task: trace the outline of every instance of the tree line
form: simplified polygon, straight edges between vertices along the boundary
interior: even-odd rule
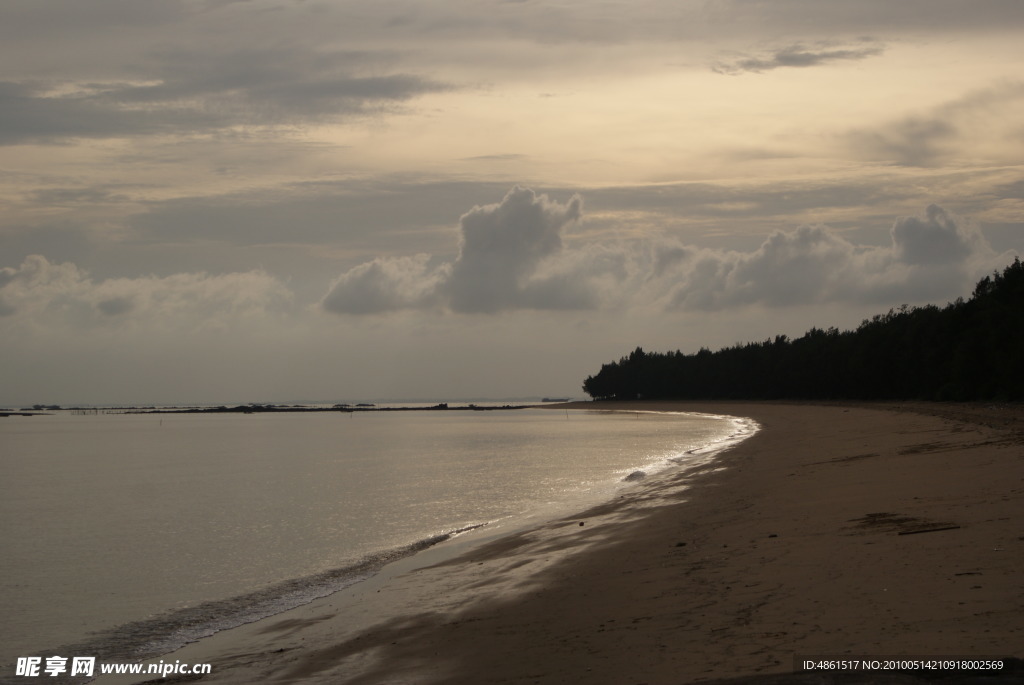
[[[762,342],[739,344],[712,352],[704,347],[695,353],[648,353],[639,347],[622,359],[603,365],[600,371],[583,382],[583,390],[594,399],[672,398],[677,399],[917,399],[951,401],[984,400],[1014,401],[1024,398],[1024,267],[1018,257],[1010,266],[979,281],[967,302],[960,298],[945,306],[901,307],[863,321],[855,330],[813,328],[795,340],[781,334]]]

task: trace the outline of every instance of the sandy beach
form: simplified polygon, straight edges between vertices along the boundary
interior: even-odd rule
[[[672,403],[580,404],[575,408],[708,412],[753,418],[762,430],[705,467],[650,477],[613,501],[580,514],[496,538],[464,541],[417,556],[362,584],[315,603],[190,645],[163,660],[213,664],[209,683],[541,683],[674,684],[739,679],[749,682],[917,682],[911,676],[808,674],[789,677],[798,661],[814,656],[883,659],[887,657],[1024,657],[1024,412],[1020,408],[944,405],[868,406],[679,402]]]

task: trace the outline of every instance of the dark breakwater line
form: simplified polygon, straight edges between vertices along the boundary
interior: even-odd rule
[[[536,405],[479,406],[472,404],[461,406],[449,406],[446,402],[432,406],[398,407],[350,406],[316,407],[278,405],[240,405],[232,407],[221,406],[215,407],[201,407],[154,409],[127,409],[122,413],[155,414],[205,414],[242,413],[246,414],[261,413],[331,413],[387,412],[430,411],[491,411],[514,410],[531,408]]]

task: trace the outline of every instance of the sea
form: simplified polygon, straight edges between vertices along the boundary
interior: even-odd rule
[[[135,661],[164,654],[202,637],[299,606],[369,578],[387,564],[470,531],[511,529],[531,518],[567,515],[614,496],[643,476],[701,461],[750,434],[755,424],[742,418],[700,414],[589,411],[546,408],[475,410],[429,410],[407,411],[268,413],[123,413],[52,411],[44,415],[0,417],[0,662],[5,683],[19,656],[97,656],[99,661]]]

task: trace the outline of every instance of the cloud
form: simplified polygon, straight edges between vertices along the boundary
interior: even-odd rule
[[[926,167],[931,165],[947,152],[949,144],[956,139],[958,132],[956,128],[951,122],[938,118],[923,118],[912,117],[883,126],[873,131],[858,132],[854,136],[861,149],[876,156],[890,159],[900,166]]]
[[[909,264],[932,265],[941,265],[958,264],[970,256],[986,249],[987,245],[979,232],[970,228],[962,221],[956,219],[935,204],[927,208],[925,217],[908,217],[897,219],[891,231],[894,255],[902,262]]]
[[[654,306],[668,311],[714,311],[753,306],[773,308],[813,304],[845,303],[889,305],[947,300],[966,294],[978,276],[1004,265],[1009,256],[995,254],[975,224],[955,216],[933,204],[921,216],[901,217],[891,225],[889,245],[858,246],[827,225],[807,225],[770,234],[755,251],[717,250],[697,247],[669,237],[564,247],[563,229],[582,220],[582,200],[577,196],[562,204],[517,186],[498,204],[477,207],[462,216],[459,257],[431,268],[428,254],[409,258],[381,258],[356,267],[336,279],[321,304],[324,309],[335,314],[371,314],[398,310],[437,307],[468,314],[485,314],[518,309],[567,309],[584,310]]]
[[[284,284],[264,272],[256,271],[215,275],[200,273],[185,273],[162,277],[118,278],[95,281],[74,263],[52,263],[41,255],[30,255],[17,267],[7,267],[0,270],[0,314],[10,323],[30,327],[38,324],[76,327],[85,329],[136,325],[158,329],[172,329],[178,332],[192,330],[229,327],[232,323],[256,317],[287,312],[291,306],[292,294]]]
[[[442,288],[454,310],[466,312],[491,312],[521,306],[525,299],[540,303],[533,292],[548,289],[550,280],[558,278],[557,273],[539,277],[537,268],[542,260],[562,250],[561,232],[567,226],[578,221],[582,215],[582,198],[575,196],[565,205],[550,201],[545,195],[537,196],[532,190],[516,187],[507,194],[501,203],[474,208],[460,218],[461,242],[459,256],[452,265],[450,275]]]
[[[591,304],[587,291],[575,285],[581,274],[573,272],[571,260],[561,263],[563,230],[582,219],[582,199],[575,195],[564,205],[518,185],[507,193],[500,203],[475,207],[459,219],[460,240],[458,257],[453,261],[429,269],[427,254],[411,258],[380,258],[352,269],[335,280],[321,304],[328,312],[362,314],[442,304],[456,312],[487,313],[523,308],[538,309],[585,308]]]
[[[845,268],[853,249],[852,245],[826,228],[817,226],[803,226],[793,231],[773,233],[753,254],[735,253],[720,255],[710,252],[701,253],[682,273],[683,282],[675,288],[670,298],[671,306],[683,309],[717,309],[723,306],[758,303],[773,306],[783,306],[834,299],[837,294],[828,281]]]
[[[855,2],[808,0],[706,0],[701,14],[709,24],[720,31],[758,31],[773,34],[799,27],[803,30],[861,33],[867,31],[885,31],[911,35],[920,31],[961,32],[975,30],[999,30],[1021,25],[1024,20],[1024,7],[1016,0],[976,0],[968,4],[958,0],[904,0],[898,3],[887,0],[859,0]]]
[[[902,117],[873,127],[852,131],[845,137],[852,152],[859,156],[900,166],[919,167],[932,167],[954,159],[961,163],[965,160],[987,160],[988,164],[1016,164],[1024,150],[1019,122],[1024,114],[1024,81],[1003,81],[991,87],[976,90],[921,112]]]
[[[658,283],[670,288],[667,304],[672,309],[713,311],[740,306],[758,305],[772,307],[829,303],[916,303],[949,300],[967,293],[976,278],[1009,260],[1007,255],[996,255],[975,225],[951,214],[932,204],[923,217],[903,217],[896,220],[890,230],[891,244],[883,247],[866,247],[853,244],[827,226],[803,226],[791,231],[776,231],[754,252],[691,250]]]
[[[436,291],[445,274],[445,269],[430,270],[428,265],[429,255],[422,254],[412,257],[380,258],[353,268],[334,281],[321,303],[324,309],[334,313],[362,314],[377,313],[409,308],[424,307],[436,301]]]
[[[128,196],[122,193],[114,193],[110,188],[94,187],[81,188],[65,188],[57,187],[33,190],[30,195],[33,203],[51,206],[60,206],[77,207],[83,205],[112,203],[121,202],[127,200]]]
[[[272,189],[261,188],[222,195],[187,197],[146,204],[144,212],[130,216],[130,226],[149,239],[161,241],[223,241],[237,245],[278,243],[337,244],[339,237],[344,237],[348,247],[375,253],[399,242],[406,245],[414,233],[420,234],[438,227],[450,232],[453,206],[465,206],[466,197],[487,197],[507,190],[507,184],[454,181],[393,178],[388,177],[375,180],[311,180]],[[430,249],[425,245],[414,247],[411,251]]]
[[[66,83],[36,80],[0,82],[0,144],[53,143],[72,138],[101,138],[159,134],[204,134],[242,126],[277,126],[336,121],[383,111],[422,94],[450,89],[450,86],[410,73],[364,74],[366,56],[342,52],[317,52],[307,49],[253,48],[218,54],[179,51],[143,58],[132,74],[113,80],[98,79]]]
[[[463,158],[459,161],[493,161],[498,162],[523,160],[528,158],[526,155],[513,153],[505,153],[501,154],[481,155]]]
[[[102,300],[96,303],[96,308],[102,313],[109,316],[116,316],[128,313],[135,307],[135,303],[132,298],[124,296],[117,296]]]
[[[748,72],[759,73],[785,67],[798,68],[814,67],[839,61],[857,61],[880,55],[885,51],[881,46],[871,45],[864,47],[840,48],[821,46],[811,48],[798,43],[774,51],[764,56],[739,58],[729,62],[716,62],[711,69],[717,73],[732,75]]]

